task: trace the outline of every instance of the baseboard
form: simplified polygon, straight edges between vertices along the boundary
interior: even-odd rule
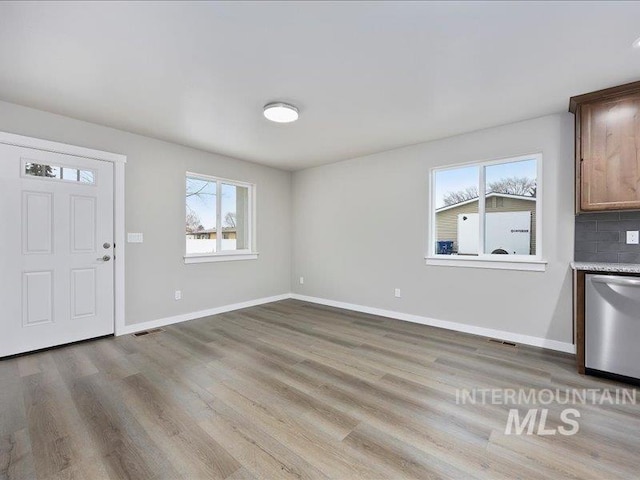
[[[431,326],[472,334],[480,336],[499,339],[548,349],[562,352],[575,354],[575,346],[571,343],[563,342],[537,337],[519,334],[511,332],[480,327],[466,324],[435,319],[421,316],[343,302],[308,296],[292,293],[289,298],[303,301],[386,317]]]
[[[385,317],[472,334],[480,336],[499,339],[548,349],[562,352],[575,354],[575,346],[570,343],[481,327],[455,322],[440,320],[422,316],[326,299],[292,293],[278,295],[251,300],[244,302],[193,312],[125,326],[116,331],[116,336],[134,333],[213,315],[288,299],[293,299]]]
[[[251,300],[244,302],[222,306],[204,310],[168,317],[150,321],[127,325],[116,331],[116,336],[124,335],[161,327],[182,322],[219,314],[283,300],[291,298],[291,294],[287,294],[278,295]]]

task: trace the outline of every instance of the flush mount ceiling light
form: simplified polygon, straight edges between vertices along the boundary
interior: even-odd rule
[[[636,39],[633,43],[633,47],[636,48],[640,48],[640,38]]]
[[[281,102],[273,102],[264,106],[264,115],[268,120],[279,123],[288,123],[296,121],[299,117],[298,109],[295,106]]]

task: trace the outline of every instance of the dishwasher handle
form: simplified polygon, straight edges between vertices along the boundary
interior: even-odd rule
[[[610,284],[614,285],[640,287],[640,278],[635,278],[612,276],[600,276],[596,275],[591,277],[591,281],[594,283]]]

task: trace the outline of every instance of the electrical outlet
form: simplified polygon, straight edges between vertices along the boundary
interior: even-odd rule
[[[176,290],[175,293],[175,300],[177,301],[182,299],[182,292],[180,290]]]
[[[639,244],[639,231],[627,231],[626,234],[626,243],[629,244]]]
[[[300,285],[304,284],[304,277],[300,276],[299,279],[299,284],[302,284]]]
[[[394,294],[396,298],[401,298],[401,290],[398,288],[397,288],[394,290]]]

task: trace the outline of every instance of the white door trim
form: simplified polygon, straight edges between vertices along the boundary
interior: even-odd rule
[[[120,335],[125,327],[125,165],[127,161],[127,156],[123,155],[56,142],[3,132],[0,131],[0,143],[4,144],[93,159],[112,162],[114,166],[114,242],[116,246],[114,262],[114,297],[115,335]]]

